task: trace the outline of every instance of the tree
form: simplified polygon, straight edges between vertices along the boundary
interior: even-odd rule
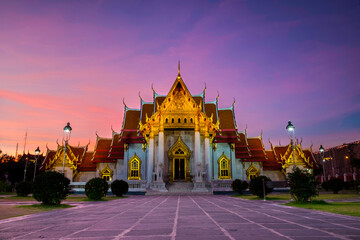
[[[111,183],[111,189],[112,193],[119,197],[120,197],[128,192],[128,190],[129,186],[127,182],[123,180],[116,180]]]
[[[31,192],[32,194],[32,182],[20,182],[18,183],[17,183],[15,187],[17,195],[18,196],[28,196]]]
[[[318,183],[313,174],[307,172],[307,171],[296,168],[293,173],[289,173],[288,176],[288,181],[290,188],[290,193],[295,201],[300,202],[306,202],[310,200],[314,197],[318,195],[317,187]]]
[[[49,172],[44,172],[36,176],[35,181],[33,185],[33,196],[36,200],[41,202],[45,205],[59,205],[63,199],[64,200],[70,191],[70,180],[60,173],[55,171],[47,171]]]
[[[231,186],[233,190],[234,191],[240,194],[240,195],[244,193],[242,192],[247,189],[249,185],[246,181],[241,181],[240,179],[236,179],[232,182]]]
[[[93,178],[86,183],[85,188],[85,193],[88,198],[92,200],[99,200],[103,197],[106,196],[109,186],[105,179],[99,178]]]
[[[335,178],[331,178],[328,182],[328,186],[330,190],[332,190],[334,194],[338,194],[338,192],[342,190],[344,187],[344,183],[341,179]]]
[[[273,188],[271,186],[271,179],[265,176],[259,176],[257,177],[252,179],[249,184],[249,188],[250,192],[254,195],[256,195],[260,198],[262,198],[264,197],[263,190],[263,183],[264,185],[265,183],[265,195],[272,192],[273,190]],[[263,182],[263,178],[264,180],[264,184]]]

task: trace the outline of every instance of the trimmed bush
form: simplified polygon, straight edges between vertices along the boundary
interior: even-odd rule
[[[104,179],[100,178],[96,177],[98,178],[94,178],[88,181],[85,186],[85,193],[88,198],[92,200],[99,200],[106,195],[109,187],[107,181]]]
[[[32,194],[32,183],[30,182],[21,182],[17,183],[15,187],[17,195],[18,196],[28,196],[31,192]]]
[[[329,191],[329,185],[328,181],[323,181],[325,182],[322,182],[321,186],[325,191]]]
[[[256,195],[260,198],[262,198],[264,197],[263,192],[263,180],[264,178],[265,186],[265,196],[273,191],[273,189],[271,186],[271,179],[265,176],[259,176],[257,177],[252,179],[249,184],[249,188],[250,192],[254,195]]]
[[[45,205],[59,205],[63,199],[64,200],[70,191],[70,180],[60,173],[55,171],[48,171],[40,174],[36,176],[35,181],[33,184],[33,196],[37,201],[41,202]]]
[[[120,197],[128,192],[128,190],[129,186],[127,182],[123,180],[116,180],[111,183],[111,189],[112,193],[119,197]]]
[[[8,182],[4,181],[0,181],[0,192],[12,192],[12,184],[11,186]]]
[[[329,189],[333,191],[334,194],[336,194],[340,191],[343,190],[344,184],[344,182],[340,179],[336,178],[332,178],[328,181],[329,185]]]
[[[315,178],[313,174],[311,174],[304,170],[300,170],[299,168],[296,168],[294,172],[288,174],[288,181],[290,188],[290,193],[295,201],[300,202],[305,202],[309,201],[314,197],[318,195],[318,191],[317,188],[318,182]]]
[[[246,181],[241,181],[240,179],[236,179],[232,182],[231,186],[233,190],[234,191],[240,194],[241,196],[243,193],[243,191],[247,189],[249,185]]]

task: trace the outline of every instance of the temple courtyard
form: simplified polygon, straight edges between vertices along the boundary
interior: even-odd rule
[[[75,208],[71,208],[0,220],[0,239],[135,239],[212,239],[216,240],[229,239],[360,239],[360,218],[291,207],[275,204],[269,201],[251,201],[228,196],[198,195],[191,195],[187,196],[130,196],[124,199],[102,202],[90,202],[78,203]]]

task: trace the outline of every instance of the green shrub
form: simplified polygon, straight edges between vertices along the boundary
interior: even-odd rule
[[[355,181],[353,180],[347,182],[343,182],[343,188],[346,190],[354,189],[354,185]]]
[[[32,182],[21,182],[17,183],[15,187],[17,195],[18,196],[26,196],[30,194],[31,192],[32,194]]]
[[[318,195],[317,187],[318,183],[313,174],[311,174],[304,170],[300,170],[299,168],[296,168],[294,172],[288,174],[288,181],[290,188],[290,193],[295,201],[300,202],[306,202],[310,200],[314,197]]]
[[[240,179],[236,179],[232,182],[231,186],[233,190],[234,191],[240,194],[241,196],[243,193],[243,191],[247,189],[249,185],[246,181],[241,181]]]
[[[70,180],[60,173],[55,171],[48,171],[40,174],[36,176],[35,181],[33,184],[33,196],[37,201],[41,202],[46,205],[60,205],[61,200],[65,200],[70,191]]]
[[[331,178],[329,181],[329,189],[333,191],[334,194],[336,194],[340,191],[343,190],[344,184],[344,183],[341,179],[337,178]]]
[[[4,181],[0,181],[0,192],[12,192],[12,184],[11,186],[8,182]]]
[[[325,191],[329,191],[329,185],[328,181],[323,181],[325,182],[322,182],[321,186]]]
[[[85,188],[85,193],[88,198],[92,200],[99,200],[106,195],[107,192],[109,187],[108,184],[105,179],[99,178],[93,178],[86,183]]]
[[[111,183],[111,189],[112,193],[119,197],[120,197],[128,192],[128,190],[129,186],[127,182],[123,180],[116,180]]]
[[[273,191],[273,189],[271,186],[271,179],[265,176],[259,176],[257,177],[252,179],[249,184],[249,188],[250,192],[254,195],[256,195],[260,198],[262,198],[264,197],[263,192],[263,180],[264,178],[265,188],[265,196]]]

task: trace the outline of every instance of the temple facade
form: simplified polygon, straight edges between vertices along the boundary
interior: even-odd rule
[[[291,144],[284,146],[274,146],[270,143],[271,149],[266,151],[263,143],[262,134],[257,137],[248,137],[246,131],[238,131],[235,118],[234,103],[229,108],[218,108],[218,97],[212,101],[206,101],[205,97],[206,87],[200,95],[192,95],[185,84],[181,76],[179,67],[178,74],[170,90],[167,95],[160,95],[153,90],[153,100],[149,103],[140,98],[140,105],[139,109],[128,108],[124,102],[124,115],[121,131],[117,132],[113,130],[111,138],[104,138],[96,135],[96,144],[93,151],[89,151],[88,146],[76,146],[68,145],[65,156],[65,175],[74,182],[83,183],[94,177],[101,177],[110,182],[116,179],[122,179],[128,181],[131,191],[168,191],[170,186],[175,183],[187,183],[194,192],[224,191],[231,190],[230,185],[234,179],[248,180],[259,175],[265,175],[269,177],[275,182],[284,182],[287,172],[292,171],[293,157]],[[318,167],[315,161],[311,149],[302,149],[301,143],[295,141],[294,152],[296,166],[310,171]],[[51,170],[62,171],[64,156],[64,146],[58,144],[58,148],[54,150],[48,149],[42,165],[42,170]]]

